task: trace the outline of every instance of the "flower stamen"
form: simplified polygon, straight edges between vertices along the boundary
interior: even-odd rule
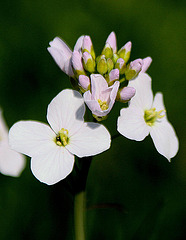
[[[68,130],[63,128],[58,132],[58,134],[55,139],[56,145],[66,147],[64,146],[68,145],[69,141],[68,132]]]
[[[162,112],[166,112],[165,110],[161,110],[157,112],[156,109],[157,108],[152,108],[149,110],[145,110],[144,114],[144,118],[147,125],[151,126],[155,125],[153,124],[158,120],[156,119],[160,119],[164,117],[165,115],[166,114],[162,115],[161,114]]]
[[[108,105],[106,101],[103,101],[99,99],[97,100],[100,106],[101,110],[107,110],[108,109]]]

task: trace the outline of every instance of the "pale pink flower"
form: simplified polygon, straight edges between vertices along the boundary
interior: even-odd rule
[[[103,76],[99,74],[93,74],[89,77],[91,77],[91,90],[85,92],[83,96],[85,102],[94,115],[101,117],[105,116],[109,113],[113,106],[115,101],[119,86],[119,81],[115,81],[115,82],[112,86],[108,87],[108,83],[107,82]]]

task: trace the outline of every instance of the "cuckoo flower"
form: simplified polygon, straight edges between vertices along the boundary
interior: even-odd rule
[[[8,128],[5,123],[2,113],[1,109],[0,111],[0,172],[5,175],[16,177],[20,175],[25,166],[25,157],[21,154],[11,149],[8,143]]]
[[[82,97],[79,92],[67,89],[60,92],[51,102],[48,106],[47,114],[47,118],[49,125],[35,121],[21,121],[14,124],[10,130],[9,135],[9,141],[12,149],[27,155],[31,157],[31,169],[36,178],[42,182],[51,185],[56,183],[65,178],[72,171],[74,163],[75,155],[81,158],[98,154],[106,150],[110,147],[110,135],[107,129],[103,125],[96,123],[88,123],[84,122],[85,105]]]
[[[91,77],[91,92],[90,90],[85,92],[83,96],[85,102],[94,115],[100,117],[106,116],[109,113],[113,106],[115,101],[119,86],[119,81],[115,81],[113,85],[109,87],[107,82],[102,75],[98,74],[93,74],[89,77]]]
[[[165,157],[170,161],[176,154],[178,150],[178,139],[172,125],[168,121],[163,101],[163,97],[162,93],[157,93],[153,99],[153,94],[151,88],[151,79],[146,73],[142,73],[134,80],[130,81],[129,86],[136,88],[136,94],[131,100],[128,108],[121,109],[120,116],[118,119],[118,131],[124,136],[132,140],[140,141],[150,134],[151,137],[158,152]]]

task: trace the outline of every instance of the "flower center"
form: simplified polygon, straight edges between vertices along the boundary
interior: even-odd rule
[[[55,141],[58,146],[62,146],[64,147],[69,143],[68,130],[63,128],[58,132],[58,134],[55,139]]]
[[[156,111],[156,108],[152,108],[149,110],[145,110],[144,114],[144,118],[147,125],[152,126],[153,126],[157,119],[160,119],[164,117],[166,115],[161,115],[162,112],[167,112],[164,110]]]
[[[108,105],[106,101],[103,101],[99,99],[97,100],[100,106],[101,110],[107,110],[108,109]]]

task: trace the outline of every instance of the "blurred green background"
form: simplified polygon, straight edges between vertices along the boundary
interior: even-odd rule
[[[180,142],[180,149],[177,155],[170,163],[156,151],[150,137],[141,142],[131,141],[122,137],[115,139],[110,150],[94,157],[89,173],[87,185],[87,204],[86,239],[91,240],[136,240],[177,240],[184,239],[186,214],[185,202],[186,192],[186,176],[185,103],[185,66],[186,18],[185,14],[186,6],[185,1],[165,0],[126,0],[122,1],[102,0],[81,1],[71,0],[67,1],[17,0],[7,0],[1,3],[0,15],[0,105],[4,111],[4,116],[9,127],[19,120],[28,119],[46,122],[46,110],[49,103],[62,89],[71,87],[68,77],[56,65],[46,49],[49,42],[56,36],[62,37],[72,49],[79,35],[87,34],[91,36],[96,53],[99,54],[103,47],[106,39],[112,30],[116,32],[118,48],[122,47],[129,40],[133,42],[131,60],[141,57],[151,56],[153,61],[148,73],[152,76],[154,93],[158,91],[163,92],[169,120],[175,128]],[[29,167],[30,159],[27,159],[27,165],[20,178],[14,178],[0,175],[0,239],[5,240],[39,239],[69,240],[74,239],[73,214],[73,198],[63,181],[53,186],[48,186],[39,182],[32,174]],[[116,104],[105,124],[112,134],[116,134],[116,122],[122,104]]]

